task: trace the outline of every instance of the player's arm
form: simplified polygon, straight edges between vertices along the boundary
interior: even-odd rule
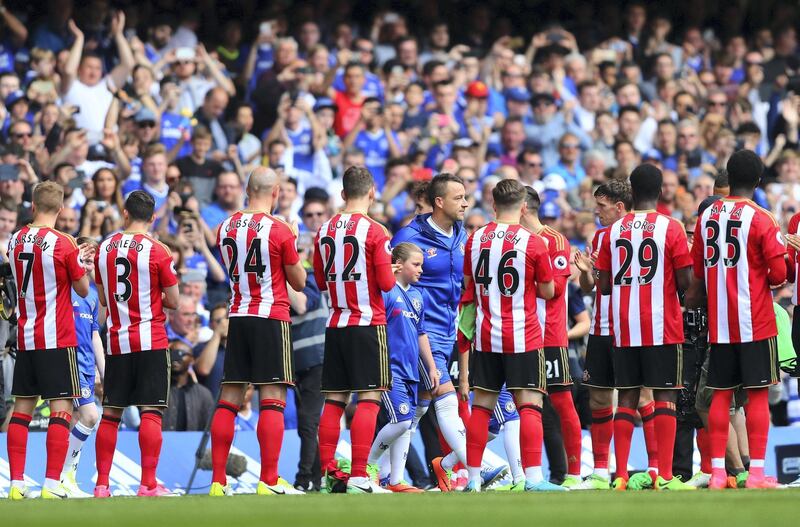
[[[90,274],[95,273],[95,248],[89,244],[82,244],[73,250],[71,254],[66,258],[66,262],[68,274],[72,279],[72,287],[78,295],[84,298],[89,294],[90,286]]]
[[[324,274],[324,268],[321,253],[321,248],[319,244],[319,233],[317,233],[314,242],[314,248],[312,261],[314,278],[320,291],[324,291],[327,290],[326,276]]]
[[[579,271],[579,283],[581,290],[585,293],[591,293],[595,286],[594,265],[595,259],[587,248],[586,254],[579,250],[574,253],[573,262]]]
[[[176,309],[178,306],[178,302],[180,293],[178,284],[174,284],[165,288],[163,291],[163,298],[162,302],[164,307],[168,309]]]
[[[420,356],[428,372],[432,384],[431,391],[434,392],[438,389],[439,383],[439,375],[433,359],[431,348],[427,334],[422,334],[418,335],[418,339],[420,354]]]
[[[690,288],[692,279],[691,278],[691,266],[687,266],[675,270],[676,285],[680,293],[681,292],[688,291]]]
[[[395,286],[396,281],[391,260],[391,250],[389,237],[383,232],[381,232],[381,237],[376,236],[372,244],[372,252],[375,269],[375,277],[380,290],[386,292],[390,291]],[[373,229],[382,228],[373,225]]]
[[[81,278],[72,282],[73,288],[78,295],[84,298],[88,295],[90,286],[89,283],[89,279],[87,274],[84,274]]]
[[[302,292],[306,284],[307,273],[302,263],[296,248],[296,235],[293,228],[290,229],[281,246],[281,253],[283,264],[283,268],[288,282],[292,289],[297,292]]]
[[[107,307],[106,299],[104,289],[104,287],[101,280],[96,280],[95,284],[98,291],[98,298],[100,303],[103,307]]]
[[[301,295],[305,286],[306,280],[306,272],[301,262],[299,260],[291,265],[284,265],[284,270],[286,274],[287,280],[292,289]]]
[[[105,355],[101,337],[100,336],[98,331],[92,331],[92,340],[96,364],[97,369],[100,375],[100,380],[103,381],[105,373]]]
[[[760,240],[762,251],[767,261],[767,265],[768,271],[767,276],[770,286],[775,287],[779,286],[785,283],[788,275],[787,264],[787,251],[785,243],[777,222],[770,213],[765,213],[759,217],[759,222],[766,226],[759,231],[763,233]]]
[[[611,275],[610,271],[603,270],[599,270],[597,284],[602,295],[610,295],[612,292],[611,279]]]
[[[469,392],[470,388],[469,383],[469,353],[459,353],[457,358],[458,362],[459,379],[458,384],[458,393],[460,398],[465,401],[469,399]]]

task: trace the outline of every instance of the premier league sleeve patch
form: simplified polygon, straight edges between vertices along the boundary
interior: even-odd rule
[[[553,261],[553,265],[556,269],[560,270],[564,270],[568,268],[569,263],[567,259],[564,255],[558,255]]]

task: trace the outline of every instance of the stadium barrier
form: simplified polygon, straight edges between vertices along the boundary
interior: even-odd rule
[[[171,489],[184,492],[195,462],[194,454],[202,436],[201,432],[165,432],[158,474],[159,481]],[[136,495],[141,472],[137,432],[120,431],[114,463],[110,476],[111,490],[114,495]],[[766,462],[767,473],[775,475],[781,472],[786,477],[796,478],[800,471],[800,427],[778,427],[771,428]],[[254,493],[260,473],[258,441],[253,431],[239,431],[236,435],[232,451],[245,457],[248,469],[238,480],[232,481],[236,493]],[[29,438],[26,471],[27,485],[34,489],[39,489],[44,477],[46,457],[45,432],[31,432]],[[296,471],[300,446],[299,438],[295,430],[287,430],[284,436],[282,452],[279,466],[280,474],[292,483]],[[92,492],[95,473],[94,434],[84,446],[77,479],[85,492]],[[630,468],[644,468],[648,462],[641,428],[636,428],[630,454]],[[9,486],[9,470],[5,434],[0,434],[0,497],[5,497]],[[588,431],[583,431],[582,475],[589,475],[592,466],[591,439]],[[211,471],[199,470],[190,493],[206,493],[210,485]],[[498,439],[489,444],[488,460],[496,464],[505,462],[502,440]],[[337,453],[346,457],[350,455],[349,433],[344,430]],[[776,449],[778,449],[791,455],[781,455],[781,467],[776,466]],[[423,452],[421,440],[416,436],[413,441],[419,452]],[[695,471],[699,465],[699,452],[694,451]],[[547,474],[547,461],[545,457],[544,469]],[[611,455],[611,471],[615,469]]]

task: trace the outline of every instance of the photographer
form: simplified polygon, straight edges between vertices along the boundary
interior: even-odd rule
[[[163,415],[163,431],[203,431],[214,410],[214,399],[208,388],[199,384],[190,370],[194,362],[194,358],[191,348],[180,340],[172,340],[170,344],[171,384],[169,396],[169,405]]]

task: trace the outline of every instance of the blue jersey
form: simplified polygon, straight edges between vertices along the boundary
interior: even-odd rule
[[[161,116],[160,127],[160,141],[169,152],[180,140],[185,129],[191,132],[191,123],[190,119],[182,115],[165,111]],[[187,140],[176,155],[176,159],[182,157],[190,155],[192,151],[191,143]]]
[[[309,125],[304,123],[295,131],[286,128],[286,132],[293,145],[293,170],[311,174],[314,170],[313,132]]]
[[[357,135],[354,145],[365,153],[365,165],[373,176],[376,188],[382,191],[385,181],[385,167],[390,155],[390,151],[388,139],[384,130],[380,129],[373,133],[363,130]],[[392,132],[392,137],[397,145],[399,141],[394,131]]]
[[[77,357],[79,372],[83,375],[94,378],[96,365],[95,354],[92,338],[93,332],[99,331],[99,305],[98,292],[91,287],[85,299],[72,290],[72,301],[76,333],[78,343],[77,352]]]
[[[407,290],[397,284],[388,292],[382,293],[386,310],[387,326],[387,333],[390,355],[390,362],[393,378],[419,382],[418,366],[419,362],[419,336],[425,334],[424,322],[423,297],[419,290],[411,286]]]
[[[424,257],[422,276],[415,286],[422,294],[426,320],[425,328],[433,350],[445,352],[449,356],[455,341],[455,323],[458,305],[460,301],[465,247],[467,236],[460,221],[455,223],[452,236],[448,237],[434,229],[428,222],[431,214],[423,214],[415,217],[408,225],[397,232],[392,241],[392,246],[405,242],[411,242],[422,249]]]

